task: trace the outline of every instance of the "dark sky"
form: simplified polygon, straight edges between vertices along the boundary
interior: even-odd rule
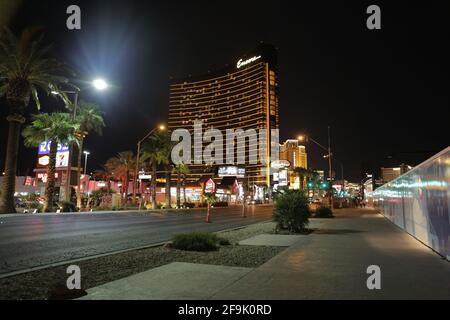
[[[281,139],[293,138],[303,132],[325,145],[327,140],[327,124],[332,127],[332,146],[335,156],[343,162],[346,178],[359,181],[362,163],[365,171],[377,172],[379,167],[407,162],[414,165],[449,145],[450,72],[448,43],[450,39],[449,6],[442,1],[423,1],[416,5],[409,1],[328,1],[272,1],[265,3],[261,1],[86,1],[24,0],[9,26],[16,32],[26,26],[41,25],[47,28],[46,40],[55,44],[55,55],[78,70],[79,77],[87,80],[99,76],[107,78],[115,87],[102,93],[84,90],[81,98],[98,103],[106,113],[107,126],[102,137],[91,135],[86,146],[91,152],[89,166],[92,171],[117,151],[135,150],[136,141],[167,116],[169,76],[183,77],[189,74],[201,74],[235,61],[262,41],[274,44],[278,49]],[[82,12],[82,31],[66,30],[66,7],[71,4],[79,4]],[[366,28],[366,7],[371,4],[380,5],[382,13],[382,29],[371,31]],[[326,169],[327,164],[316,145],[307,145],[310,167]],[[20,161],[20,174],[32,169],[37,151],[22,149]],[[3,163],[6,135],[5,107],[2,99],[0,155]],[[52,106],[55,102],[49,101],[46,106]]]

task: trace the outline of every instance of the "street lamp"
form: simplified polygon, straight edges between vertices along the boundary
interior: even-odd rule
[[[70,201],[70,189],[71,177],[72,151],[72,144],[69,147],[69,160],[67,169],[67,173],[66,186],[65,195],[66,201]],[[60,95],[60,93],[74,94],[73,113],[73,119],[75,119],[78,105],[78,97],[81,89],[77,88],[77,90],[73,91],[66,91],[62,90],[58,91],[54,90],[50,92],[55,95]],[[96,79],[92,81],[92,85],[95,89],[100,91],[106,89],[108,86],[107,82],[103,79]],[[80,176],[81,175],[77,174],[77,192],[79,192],[80,186]],[[80,172],[81,168],[78,168],[78,172]]]
[[[316,141],[309,136],[303,135],[299,135],[297,139],[301,142],[305,141],[306,142],[311,141],[321,148],[327,152],[328,163],[329,167],[330,190],[330,199],[329,203],[331,209],[333,205],[332,196],[331,198],[332,191],[331,193],[332,175],[332,165],[331,154],[332,156],[331,149],[331,141],[330,130],[330,126],[328,126],[328,147],[326,147]]]
[[[98,90],[105,90],[108,86],[107,82],[103,79],[94,79],[92,83],[94,87]]]
[[[86,175],[87,167],[87,159],[89,154],[90,156],[90,152],[89,151],[85,151],[83,152],[85,156],[85,160],[84,169],[83,173]]]
[[[133,200],[135,203],[136,199],[136,191],[138,187],[138,173],[140,157],[140,151],[141,143],[147,139],[150,136],[157,130],[161,131],[161,132],[165,130],[166,128],[164,124],[160,124],[159,126],[154,128],[148,133],[142,139],[138,141],[137,146],[136,162],[135,167],[134,185],[135,185],[133,193]],[[154,179],[154,177],[151,178]],[[140,205],[139,208],[140,210]]]

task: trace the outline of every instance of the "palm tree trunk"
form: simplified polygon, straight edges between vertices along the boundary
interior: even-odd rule
[[[43,211],[46,212],[53,212],[54,209],[53,206],[54,191],[55,181],[56,163],[57,147],[58,143],[54,139],[50,146],[49,163],[47,169],[47,180],[45,194],[45,199]]]
[[[183,175],[183,205],[186,204],[186,177],[187,176]]]
[[[157,165],[155,161],[152,164],[152,175],[151,186],[152,208],[155,209],[157,208],[156,199],[156,183],[157,175],[156,177]]]
[[[0,205],[0,213],[15,213],[15,201],[14,199],[16,176],[19,142],[21,127],[25,120],[23,116],[16,114],[7,117],[9,124],[9,128],[6,155],[4,175],[1,188]]]
[[[177,179],[176,194],[176,198],[177,208],[179,209],[181,206],[180,192],[181,182],[181,176],[180,172],[177,172]]]
[[[82,156],[83,144],[84,140],[82,136],[80,139],[80,142],[78,148],[77,168],[77,188],[76,192],[77,202],[77,206],[81,212],[82,201],[81,196],[81,192],[80,188],[81,184],[80,182],[81,174],[81,164]],[[83,173],[86,174],[86,172]]]
[[[130,172],[128,169],[126,172],[125,182],[124,197],[124,205],[125,209],[127,207],[128,199],[129,179],[130,181]]]
[[[165,190],[166,206],[165,204],[166,209],[170,209],[171,207],[171,173],[168,167],[166,168],[165,177],[166,175],[165,180],[166,180],[165,185]]]
[[[135,177],[135,174],[133,170],[132,169],[131,174],[133,183],[132,184],[132,193],[133,195],[132,200],[132,204],[135,205],[136,203],[136,183],[137,177]]]
[[[207,203],[207,210],[206,223],[210,223],[211,221],[210,215],[211,205],[209,201]]]

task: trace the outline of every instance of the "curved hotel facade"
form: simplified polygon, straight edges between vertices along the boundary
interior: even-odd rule
[[[201,121],[203,133],[208,129],[213,128],[220,130],[225,138],[226,129],[239,130],[253,129],[257,132],[265,131],[267,137],[270,137],[270,129],[278,129],[279,123],[277,84],[276,50],[273,46],[265,44],[238,58],[230,66],[218,71],[202,76],[173,80],[170,87],[170,97],[168,126],[171,131],[181,128],[188,129],[192,135],[194,128],[194,121]],[[245,155],[245,164],[238,166],[245,169],[245,177],[250,185],[270,186],[270,138],[265,140],[266,145],[263,153],[266,158],[264,163],[259,162],[250,164],[248,160],[250,152],[261,152],[255,136],[247,138],[248,143],[244,149],[240,148],[242,145],[235,144],[235,159],[240,155]],[[190,173],[188,179],[192,182],[199,181],[202,177],[214,171],[216,165],[211,166],[204,164],[190,164]],[[234,165],[235,163],[225,163],[225,165]],[[203,147],[210,143],[203,142]]]

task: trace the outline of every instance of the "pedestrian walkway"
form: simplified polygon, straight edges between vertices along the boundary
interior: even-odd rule
[[[313,219],[311,227],[318,228],[318,231],[300,239],[290,247],[263,265],[249,273],[231,285],[215,294],[212,299],[421,299],[450,299],[450,263],[371,209],[344,209],[336,211],[337,219]],[[366,283],[369,276],[366,272],[369,265],[378,265],[381,270],[381,290],[368,290]]]
[[[87,290],[88,295],[78,299],[83,300],[168,300],[172,299],[183,300],[197,300],[206,299],[225,287],[234,282],[252,270],[251,268],[234,267],[177,262],[175,262],[143,272],[96,287]]]

